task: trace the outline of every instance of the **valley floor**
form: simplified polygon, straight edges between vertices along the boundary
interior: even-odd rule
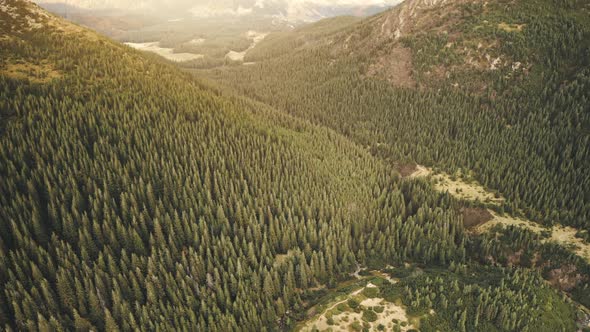
[[[490,218],[475,226],[472,231],[480,234],[488,231],[498,225],[509,226],[515,226],[527,229],[537,234],[543,234],[547,237],[542,241],[547,242],[552,241],[570,250],[590,263],[590,244],[582,239],[576,236],[579,230],[572,227],[564,226],[557,223],[552,227],[545,227],[540,224],[533,221],[522,218],[515,217],[507,214],[499,214],[490,209],[486,209],[489,214]],[[490,191],[475,181],[471,180],[465,180],[459,176],[453,176],[443,173],[435,173],[432,168],[417,165],[414,172],[408,176],[412,178],[425,177],[430,177],[434,184],[435,189],[441,192],[447,192],[451,195],[460,200],[475,202],[476,201],[494,206],[499,206],[504,202],[504,198]]]

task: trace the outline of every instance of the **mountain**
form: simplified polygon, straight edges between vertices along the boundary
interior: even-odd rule
[[[146,14],[142,15],[127,11],[111,9],[89,9],[63,3],[44,3],[40,2],[39,6],[56,15],[62,16],[75,23],[92,29],[102,34],[115,39],[123,38],[130,31],[140,30],[161,23],[163,20]]]
[[[451,93],[446,97],[432,89],[400,88],[366,74],[363,55],[344,55],[335,38],[371,22],[341,17],[275,36],[257,51],[268,49],[268,44],[296,46],[258,59],[259,64],[186,72],[155,55],[144,54],[56,16],[25,0],[0,1],[0,224],[0,325],[6,330],[79,331],[156,330],[235,331],[315,330],[319,326],[337,326],[344,329],[450,331],[571,331],[587,323],[589,265],[585,258],[531,230],[498,225],[488,232],[478,232],[468,218],[489,207],[499,220],[508,220],[519,208],[537,211],[527,195],[520,202],[503,190],[504,198],[468,202],[454,191],[441,191],[435,179],[412,176],[397,166],[417,166],[408,159],[436,162],[442,181],[459,181],[450,169],[486,160],[485,155],[497,153],[484,134],[499,127],[483,115],[497,118],[493,108],[473,109],[483,97]],[[570,194],[584,190],[584,177],[570,169],[586,161],[584,147],[564,146],[561,182],[580,181]],[[570,139],[561,130],[583,130],[563,124],[563,118],[546,118],[557,132],[532,124],[527,132],[518,121],[512,124],[514,131],[546,145],[545,135],[559,134],[556,139]],[[585,197],[566,202],[561,191],[535,196],[550,209],[552,200],[563,201],[563,222],[578,227]],[[580,105],[583,82],[574,81],[562,98],[549,100],[555,107]],[[500,178],[512,187],[515,171],[494,159]],[[482,139],[483,155],[472,156],[472,138]],[[555,173],[549,173],[536,188],[552,188]],[[500,145],[521,136],[497,136]],[[530,166],[536,176],[537,159],[530,157]],[[439,159],[434,150],[453,157]],[[487,190],[496,182],[481,181]],[[522,150],[508,150],[519,157]]]
[[[370,1],[366,4],[350,2],[345,1],[341,4],[327,3],[316,1],[295,1],[273,0],[261,1],[259,5],[255,5],[252,9],[252,15],[257,15],[268,16],[294,24],[299,24],[307,22],[314,22],[326,18],[338,16],[369,16],[385,10],[390,6],[396,4],[397,1],[389,4],[383,3],[376,5],[372,5]]]
[[[402,228],[385,230],[391,212],[404,220],[419,212],[413,207],[402,215],[395,211],[410,203],[414,207],[437,204],[438,193],[417,194],[428,189],[424,183],[402,183],[399,177],[361,148],[332,131],[283,114],[267,106],[210,87],[156,58],[144,55],[49,14],[27,1],[11,0],[2,3],[0,89],[6,97],[0,104],[3,128],[0,140],[1,192],[0,272],[0,323],[8,329],[100,330],[131,329],[262,330],[270,326],[290,326],[306,305],[306,288],[332,282],[352,271],[356,262],[362,262],[367,241],[374,243],[389,232],[400,233]],[[422,255],[426,243],[437,243],[455,257],[463,252],[460,220],[448,203],[439,205],[442,213],[410,224],[418,239],[411,246],[404,241],[376,250],[391,256],[393,247],[406,247],[404,256]],[[431,240],[425,235],[436,219],[450,226],[438,229]],[[385,199],[397,204],[374,210]]]
[[[363,16],[369,16],[385,10],[390,7],[400,2],[400,0],[374,1],[362,1],[348,0],[332,3],[319,0],[297,1],[276,0],[240,1],[219,1],[215,2],[205,1],[196,4],[164,5],[160,3],[147,1],[133,2],[122,1],[118,2],[90,1],[72,1],[65,3],[58,0],[38,3],[43,7],[54,13],[63,14],[68,9],[70,13],[93,13],[98,16],[104,17],[106,13],[128,16],[132,14],[139,16],[158,17],[163,20],[183,18],[188,20],[192,17],[202,19],[238,17],[242,19],[265,18],[276,21],[295,25],[330,17],[346,15]]]
[[[268,104],[284,112],[330,128],[354,141],[405,174],[435,172],[431,178],[436,188],[461,199],[465,220],[469,219],[473,208],[486,217],[476,222],[491,228],[504,225],[525,237],[540,236],[541,242],[556,245],[549,250],[569,250],[587,262],[590,258],[588,237],[590,166],[590,110],[587,103],[590,89],[590,34],[589,5],[583,1],[569,1],[564,4],[549,0],[529,0],[488,2],[455,0],[439,1],[414,0],[407,1],[388,11],[360,21],[343,18],[328,19],[290,31],[272,34],[246,55],[245,61],[257,63],[251,66],[231,67],[199,72],[239,93]],[[521,264],[538,269],[550,280],[549,266],[558,267],[558,262],[522,258],[519,253],[544,256],[521,242],[497,248],[504,258],[491,254],[484,260],[509,266]],[[588,306],[587,277],[585,263],[580,263],[571,277],[574,281],[566,287],[574,298]],[[480,234],[482,227],[473,231]]]
[[[246,56],[245,61],[260,62],[260,66],[231,68],[210,72],[214,78],[276,106],[289,105],[286,111],[315,119],[344,133],[354,136],[360,144],[371,146],[380,153],[385,152],[397,161],[407,159],[444,168],[449,172],[464,170],[473,171],[479,181],[509,197],[514,205],[508,208],[543,223],[588,227],[589,201],[584,197],[590,178],[587,165],[589,151],[578,144],[589,139],[590,120],[585,101],[590,65],[586,56],[590,49],[590,22],[583,14],[590,10],[584,2],[571,2],[570,6],[559,6],[549,0],[501,1],[493,4],[476,1],[445,1],[416,0],[406,2],[389,11],[359,22],[342,19],[327,20],[289,32],[270,35]],[[298,73],[289,80],[284,80],[285,71]],[[419,113],[410,112],[419,105]],[[511,177],[511,185],[504,180]]]

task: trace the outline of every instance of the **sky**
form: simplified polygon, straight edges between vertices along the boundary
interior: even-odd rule
[[[79,7],[94,9],[121,9],[133,11],[156,13],[160,12],[173,13],[191,13],[196,17],[233,16],[242,16],[271,9],[280,9],[285,15],[294,17],[307,15],[318,8],[330,8],[378,6],[393,6],[402,0],[38,0],[38,2],[53,3],[65,3]]]

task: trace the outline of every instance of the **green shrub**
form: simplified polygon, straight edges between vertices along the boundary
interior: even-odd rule
[[[349,326],[355,331],[361,331],[362,329],[362,327],[359,321],[356,321],[354,322]]]
[[[360,303],[355,299],[352,298],[348,300],[347,303],[350,308],[354,309],[358,307]]]
[[[368,287],[363,290],[362,294],[369,298],[373,298],[378,297],[379,293],[379,288],[375,287],[368,288]]]
[[[376,321],[378,317],[376,313],[374,311],[370,310],[365,310],[363,313],[362,319],[368,322],[372,322]]]

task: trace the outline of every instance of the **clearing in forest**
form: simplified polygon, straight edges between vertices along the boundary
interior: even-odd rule
[[[145,43],[124,43],[128,46],[141,51],[151,52],[159,55],[169,60],[176,62],[181,62],[204,58],[203,54],[182,53],[175,53],[173,48],[166,48],[160,47],[160,42],[149,42]]]
[[[508,226],[509,225],[526,228],[538,234],[544,231],[549,232],[550,236],[542,241],[546,242],[553,241],[575,253],[590,262],[590,244],[575,236],[578,231],[574,228],[560,225],[556,225],[551,228],[546,228],[539,224],[529,220],[514,217],[507,215],[499,215],[491,210],[483,211],[483,209],[463,209],[464,218],[474,219],[473,224],[466,223],[467,227],[475,227],[475,231],[480,233],[488,231],[496,225],[500,224]],[[421,177],[431,177],[435,185],[435,189],[442,192],[447,192],[460,200],[477,201],[499,205],[505,200],[502,197],[486,190],[481,184],[474,180],[465,180],[461,177],[451,176],[445,173],[435,174],[432,169],[423,166],[417,165],[412,174],[408,176],[412,178]]]
[[[248,49],[245,49],[247,50],[241,52],[231,51],[227,53],[226,57],[233,61],[243,61],[247,52],[254,48],[260,42],[269,34],[267,33],[262,33],[254,31],[248,31],[247,36],[252,42]],[[254,64],[250,62],[249,62],[248,64]],[[245,62],[244,65],[246,64]]]
[[[426,177],[432,174],[432,169],[424,166],[418,165],[416,165],[414,169],[409,176],[411,178]]]
[[[521,32],[523,29],[525,25],[523,24],[510,24],[503,22],[499,24],[498,23],[498,28],[503,30],[507,32]]]
[[[584,241],[583,239],[576,237],[577,230],[574,228],[560,225],[556,225],[551,228],[546,228],[539,224],[529,220],[514,217],[507,215],[502,216],[490,211],[494,217],[493,219],[478,227],[477,227],[476,231],[481,233],[488,231],[497,225],[514,226],[525,228],[535,233],[539,234],[544,231],[548,231],[550,235],[542,241],[547,242],[555,242],[571,250],[578,255],[590,262],[590,244]]]
[[[490,192],[475,180],[465,180],[461,178],[449,176],[448,174],[442,173],[433,175],[436,190],[443,192],[448,192],[452,195],[461,200],[476,201],[498,205],[504,201],[504,199]]]
[[[300,329],[300,331],[355,331],[360,331],[366,328],[370,331],[407,331],[416,328],[408,316],[404,307],[400,304],[389,302],[379,296],[379,288],[375,285],[371,283],[343,297],[340,297],[318,316],[311,320]]]
[[[432,177],[436,190],[443,192],[447,192],[457,198],[462,200],[477,201],[499,205],[505,200],[497,194],[491,192],[475,180],[467,177],[453,176],[443,173],[435,173],[432,169],[417,164],[414,171],[410,176],[410,178],[424,177]]]

